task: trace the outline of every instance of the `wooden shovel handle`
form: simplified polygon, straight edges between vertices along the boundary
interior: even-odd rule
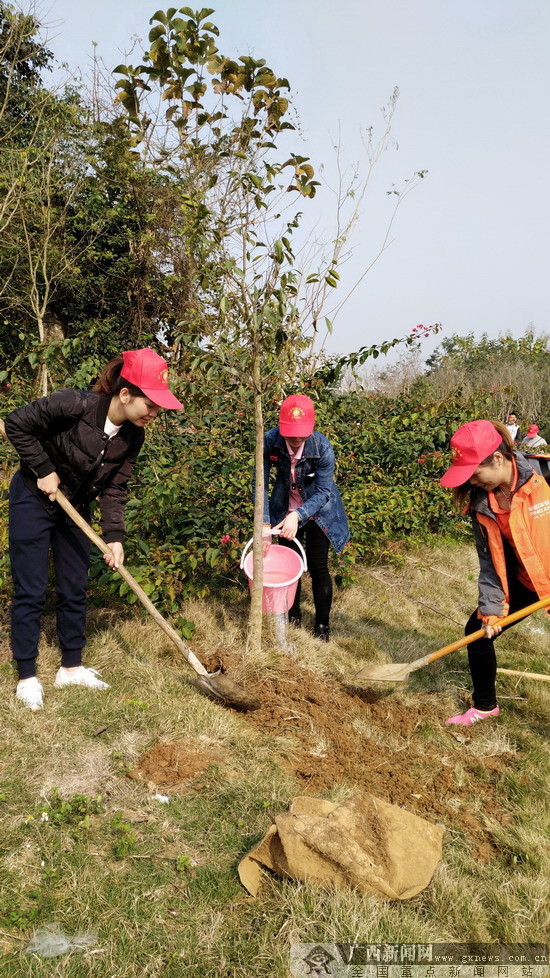
[[[502,668],[497,668],[497,673],[514,676],[516,677],[534,680],[550,682],[550,675],[533,673],[517,670]]]
[[[192,651],[181,639],[177,633],[168,623],[152,603],[138,583],[122,563],[116,570],[126,582],[142,604],[159,626],[183,654],[186,660],[199,676],[209,676],[208,672]],[[105,554],[112,554],[110,548],[75,509],[60,488],[56,490],[55,499],[71,519],[94,545]],[[0,418],[0,434],[6,436],[4,422]]]
[[[443,657],[485,636],[485,629],[481,628],[473,633],[458,640],[426,656],[421,660],[422,664],[427,664]],[[550,605],[550,595],[499,620],[496,624],[502,627],[516,622],[529,615]]]
[[[126,582],[142,604],[164,632],[169,637],[182,653],[189,664],[199,676],[207,676],[208,672],[192,651],[181,639],[177,633],[169,624],[155,607],[138,583],[122,563],[116,570]],[[55,497],[58,503],[88,538],[93,543],[105,554],[112,555],[109,547],[76,510],[69,501],[61,490],[57,489]]]

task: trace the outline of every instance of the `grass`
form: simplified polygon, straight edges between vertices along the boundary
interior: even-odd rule
[[[450,770],[457,790],[448,800],[443,858],[428,889],[412,900],[390,903],[346,889],[333,892],[267,875],[259,896],[252,900],[240,886],[236,864],[295,795],[303,792],[287,762],[297,745],[295,731],[268,731],[215,704],[165,672],[165,665],[184,673],[186,668],[153,622],[98,610],[90,615],[87,663],[99,669],[112,687],[105,693],[51,688],[58,661],[53,622],[45,621],[39,669],[45,690],[46,710],[34,715],[14,700],[11,666],[0,666],[4,713],[1,750],[0,943],[2,978],[20,976],[192,978],[287,977],[289,944],[300,941],[543,941],[548,932],[548,759],[550,692],[545,685],[499,676],[501,718],[459,741],[444,728],[440,719],[462,705],[469,683],[464,651],[414,674],[407,687],[388,691],[378,720],[368,709],[353,721],[359,737],[406,760],[408,746],[421,744],[426,758],[414,772],[419,784],[433,782]],[[317,674],[349,684],[352,674],[371,661],[412,660],[456,638],[460,631],[450,618],[463,622],[475,604],[475,555],[468,549],[441,545],[437,550],[412,550],[402,566],[359,570],[357,585],[336,595],[331,642],[323,646],[303,630],[295,634],[298,661]],[[198,653],[223,649],[236,681],[264,684],[265,694],[283,677],[281,656],[266,649],[258,660],[242,654],[247,598],[236,589],[221,602],[190,602],[181,612],[198,624],[193,646]],[[219,759],[182,790],[129,777],[139,758],[154,745],[184,740]],[[544,672],[550,628],[541,614],[503,635],[498,644],[499,665]],[[23,954],[35,928],[54,921],[69,935],[86,930],[98,931],[93,947],[51,960]],[[480,861],[476,838],[454,821],[466,808],[484,829],[488,859]],[[393,722],[395,711],[409,705],[420,711],[420,721],[410,730]],[[314,762],[331,750],[330,740],[319,730]],[[354,786],[343,782],[324,793],[334,799],[346,798]],[[486,809],[484,788],[491,784],[499,813]],[[157,790],[170,796],[167,805],[153,798]],[[475,786],[466,800],[459,786]],[[305,601],[305,624],[312,606]]]

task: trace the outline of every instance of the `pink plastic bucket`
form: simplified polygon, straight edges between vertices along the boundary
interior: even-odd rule
[[[264,571],[262,605],[263,613],[284,614],[293,604],[299,580],[307,565],[305,554],[299,542],[295,541],[301,552],[300,554],[288,547],[272,544],[267,554],[264,558]],[[250,590],[252,592],[253,576],[253,552],[247,552],[252,543],[252,538],[246,546],[241,559],[241,567],[247,576]]]

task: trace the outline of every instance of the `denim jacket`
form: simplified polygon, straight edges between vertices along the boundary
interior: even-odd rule
[[[340,494],[333,480],[334,468],[334,453],[329,441],[323,434],[315,431],[306,439],[301,457],[296,464],[296,485],[304,503],[296,511],[302,527],[309,519],[315,519],[320,528],[324,531],[336,552],[340,553],[350,538],[349,528]],[[264,522],[274,526],[281,522],[287,514],[289,506],[291,464],[285,440],[277,427],[267,432],[264,439]],[[269,476],[272,465],[278,470],[270,500],[268,498]]]

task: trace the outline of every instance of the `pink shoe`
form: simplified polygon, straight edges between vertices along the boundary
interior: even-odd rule
[[[467,710],[465,713],[454,716],[446,720],[446,725],[460,725],[469,726],[490,717],[498,717],[500,712],[498,704],[492,711],[481,711],[473,707]]]

